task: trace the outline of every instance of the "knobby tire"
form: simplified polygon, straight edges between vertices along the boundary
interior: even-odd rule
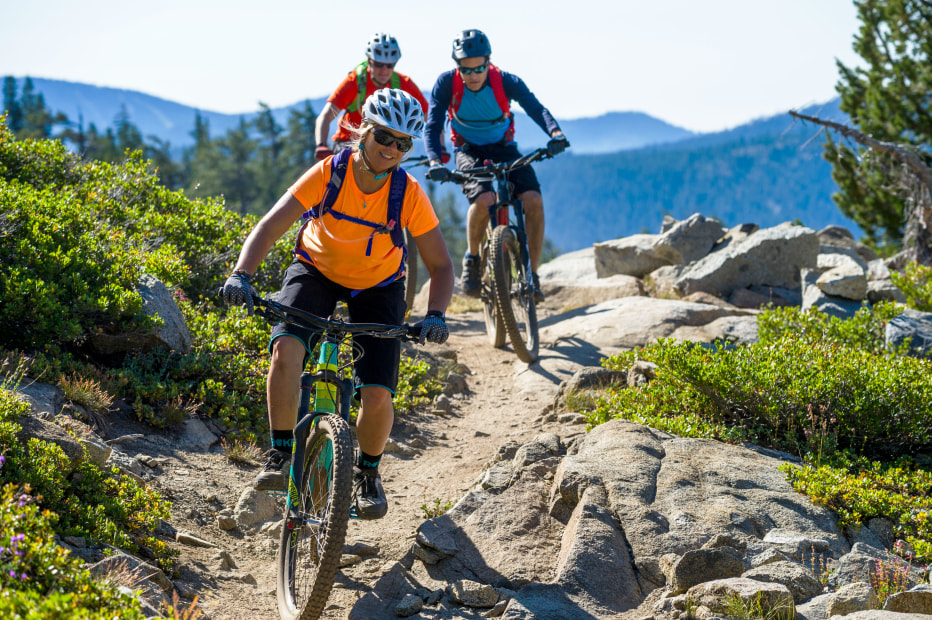
[[[490,243],[486,236],[480,249],[480,280],[481,284],[480,295],[483,305],[483,311],[487,334],[493,347],[500,348],[505,345],[507,334],[496,303],[493,283],[494,279],[492,264],[490,257]]]
[[[521,250],[516,234],[511,227],[502,225],[494,228],[492,234],[490,256],[494,274],[493,280],[495,300],[500,317],[516,355],[521,361],[530,364],[537,360],[539,347],[538,326],[535,303],[532,290],[527,285],[527,273],[521,257]]]
[[[321,521],[319,527],[310,525],[303,521],[292,529],[288,527],[287,518],[282,530],[278,555],[277,593],[280,616],[284,620],[315,620],[319,618],[329,597],[342,555],[350,513],[352,482],[353,441],[347,423],[338,415],[327,415],[319,418],[308,440],[304,473],[302,480],[298,482],[303,517]]]

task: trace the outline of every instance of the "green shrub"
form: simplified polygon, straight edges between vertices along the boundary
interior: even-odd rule
[[[891,272],[891,278],[896,286],[901,289],[906,296],[908,305],[917,310],[927,312],[932,312],[932,267],[919,265],[914,263],[906,266],[903,273]]]
[[[886,352],[884,330],[886,323],[903,311],[902,306],[889,302],[882,302],[872,307],[862,307],[852,318],[843,319],[826,314],[815,309],[803,310],[797,307],[776,308],[758,315],[758,336],[761,343],[773,343],[785,337],[795,337],[810,343],[827,343],[863,349],[879,355]]]
[[[745,440],[813,457],[826,451],[825,436],[831,436],[839,449],[852,448],[863,454],[912,453],[928,444],[932,436],[932,363],[908,357],[874,354],[866,350],[833,344],[830,340],[812,342],[786,335],[778,340],[731,348],[711,349],[668,340],[605,360],[604,366],[624,371],[636,357],[658,364],[656,379],[645,387],[610,391],[590,417],[595,424],[613,417],[636,418],[678,434],[705,434],[729,441]]]
[[[104,471],[85,459],[73,469],[59,445],[32,437],[24,445],[17,434],[22,428],[16,420],[28,411],[28,406],[14,395],[8,380],[0,383],[0,451],[5,461],[0,473],[0,484],[28,485],[38,500],[39,505],[56,513],[56,531],[61,535],[83,536],[131,551],[137,551],[148,533],[157,527],[159,518],[168,518],[170,505],[156,492],[113,470]],[[159,560],[170,572],[172,562],[168,555]]]
[[[441,383],[431,376],[429,364],[425,361],[402,356],[399,369],[399,378],[394,400],[394,405],[396,412],[401,413],[412,410],[417,407],[430,403],[443,389]]]
[[[125,620],[142,620],[144,616],[136,599],[121,593],[114,587],[95,580],[82,567],[82,562],[54,541],[56,515],[47,509],[41,510],[29,489],[6,483],[0,490],[0,591],[4,592],[0,600],[0,617],[41,620],[111,620],[116,617]]]
[[[809,496],[816,504],[824,506],[836,512],[841,526],[856,526],[876,517],[884,517],[893,522],[897,538],[906,540],[911,546],[916,558],[932,559],[932,508],[927,500],[932,490],[932,472],[917,467],[909,458],[901,458],[891,463],[883,463],[856,456],[849,452],[840,452],[828,459],[823,464],[798,467],[786,464],[781,467],[796,490]]]
[[[932,473],[906,457],[913,454],[919,463],[932,442],[932,362],[885,351],[882,332],[886,322],[903,310],[893,304],[879,304],[872,309],[863,309],[846,322],[817,312],[782,308],[758,315],[759,343],[734,346],[719,343],[711,347],[665,341],[603,360],[603,366],[625,371],[638,359],[658,364],[655,381],[636,388],[612,388],[602,393],[588,415],[593,425],[615,418],[629,419],[682,436],[709,437],[731,442],[747,441],[799,454],[809,463],[802,467],[784,466],[789,479],[797,490],[838,513],[843,526],[861,524],[874,517],[889,518],[914,551],[914,559],[932,560],[932,533],[928,497],[932,491]]]

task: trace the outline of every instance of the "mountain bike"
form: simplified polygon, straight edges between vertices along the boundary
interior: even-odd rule
[[[316,620],[324,609],[339,567],[349,521],[356,516],[352,501],[354,445],[348,422],[354,386],[346,371],[365,353],[352,337],[361,335],[417,341],[420,329],[416,326],[351,323],[332,318],[326,319],[271,300],[254,297],[255,312],[273,324],[283,321],[305,327],[320,336],[317,363],[313,372],[303,372],[301,379],[301,395],[284,511],[284,520],[277,559],[277,604],[282,620]]]
[[[487,163],[483,166],[451,171],[451,181],[462,184],[473,178],[494,181],[496,200],[489,208],[489,223],[480,247],[480,298],[483,304],[486,329],[491,343],[496,349],[504,346],[507,335],[518,358],[525,363],[531,364],[537,360],[539,347],[538,325],[530,260],[522,201],[513,194],[513,186],[508,180],[509,172],[535,162],[553,157],[546,149],[540,148],[513,161],[500,163]],[[513,211],[515,219],[511,220],[509,208]]]

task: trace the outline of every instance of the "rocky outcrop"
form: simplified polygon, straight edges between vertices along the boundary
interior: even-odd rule
[[[665,218],[661,234],[640,234],[596,244],[590,248],[566,254],[542,266],[539,272],[546,292],[575,297],[575,302],[561,302],[561,307],[582,307],[625,296],[644,295],[647,290],[654,296],[684,298],[701,293],[712,294],[736,307],[757,308],[767,305],[814,307],[838,317],[849,317],[866,303],[871,304],[886,300],[905,302],[905,297],[892,282],[887,261],[880,260],[870,248],[856,241],[851,233],[842,227],[831,226],[817,232],[804,227],[787,224],[760,230],[756,225],[747,224],[725,231],[718,222],[695,214],[682,221]],[[633,278],[644,283],[642,288],[627,282],[623,287],[607,284],[607,278]]]
[[[138,282],[137,289],[143,299],[143,312],[146,316],[158,318],[163,325],[155,330],[140,330],[123,332],[114,334],[101,332],[88,335],[87,344],[91,352],[96,356],[107,358],[117,357],[134,350],[149,350],[157,348],[166,348],[186,353],[192,346],[192,339],[182,314],[167,287],[153,276],[143,275]]]

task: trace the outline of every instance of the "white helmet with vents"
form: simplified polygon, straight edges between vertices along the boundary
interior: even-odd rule
[[[399,60],[401,55],[399,46],[395,37],[385,33],[376,33],[367,44],[366,55],[368,59],[378,62],[394,64]]]
[[[399,89],[382,88],[367,98],[363,107],[363,115],[364,119],[378,125],[415,137],[420,137],[424,127],[424,116],[419,102],[410,94]]]

